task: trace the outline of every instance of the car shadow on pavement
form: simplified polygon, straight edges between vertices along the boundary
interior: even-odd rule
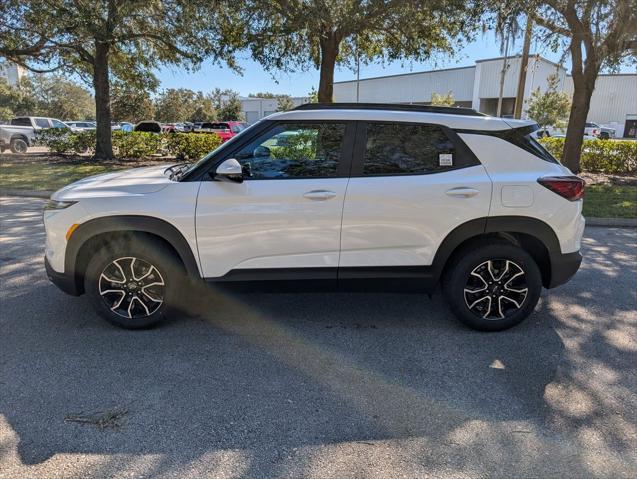
[[[633,234],[589,239],[586,263],[571,284],[544,294],[535,314],[518,327],[501,333],[481,333],[464,328],[449,314],[440,297],[391,294],[282,294],[226,295],[209,290],[195,294],[188,313],[157,328],[134,332],[117,329],[95,317],[85,298],[69,298],[45,281],[42,267],[35,259],[42,251],[24,251],[10,242],[0,321],[0,412],[14,433],[14,440],[0,443],[0,463],[16,452],[23,465],[39,465],[57,454],[84,453],[110,456],[98,463],[87,463],[84,476],[112,476],[114,470],[123,472],[143,456],[154,457],[144,476],[184,475],[195,468],[201,475],[220,476],[224,467],[240,477],[371,475],[372,458],[416,475],[432,470],[512,478],[524,469],[544,478],[566,471],[574,477],[587,477],[613,465],[620,473],[634,467],[630,436],[635,429],[635,354],[634,343],[626,344],[625,332],[634,328],[635,293],[625,288],[637,277],[634,256],[616,256],[612,246],[636,240]],[[119,423],[107,428],[69,419],[90,417],[120,411]],[[40,233],[34,227],[12,232],[15,237]],[[615,297],[616,288],[623,288],[628,296],[618,302]]]

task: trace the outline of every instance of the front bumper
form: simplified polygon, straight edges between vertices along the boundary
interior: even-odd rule
[[[546,287],[551,288],[559,286],[569,281],[579,268],[582,260],[582,256],[578,250],[576,252],[564,254],[560,253],[550,255],[551,269],[551,277],[549,285]]]
[[[76,284],[75,277],[67,274],[58,272],[53,269],[49,263],[49,262],[45,255],[44,261],[46,272],[48,279],[55,285],[64,292],[71,295],[76,296],[80,295]]]

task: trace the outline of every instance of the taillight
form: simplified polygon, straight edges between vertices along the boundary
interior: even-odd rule
[[[557,194],[570,201],[576,201],[583,198],[585,182],[583,179],[576,176],[553,176],[551,177],[544,177],[537,179],[538,183]]]
[[[592,136],[598,136],[599,132],[599,130],[595,129],[593,129],[592,132]]]

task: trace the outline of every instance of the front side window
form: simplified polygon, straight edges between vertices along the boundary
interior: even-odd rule
[[[455,159],[455,151],[454,144],[440,127],[435,125],[421,125],[394,123],[374,123],[367,126],[367,138],[363,164],[363,175],[369,176],[413,174],[422,174],[439,171],[444,171],[453,168]]]
[[[341,158],[342,146],[345,133],[345,124],[327,124],[288,123],[277,125],[242,148],[234,157],[243,165],[247,179],[275,179],[298,178],[333,177],[338,175],[338,166]]]

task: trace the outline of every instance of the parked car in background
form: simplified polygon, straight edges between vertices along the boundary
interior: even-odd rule
[[[141,132],[162,133],[162,126],[159,122],[150,120],[141,121],[134,126],[133,131],[137,132]]]
[[[183,123],[166,123],[162,125],[162,131],[166,133],[177,132],[184,132],[186,131],[185,127]]]
[[[40,130],[52,128],[62,128],[71,129],[68,125],[60,120],[52,118],[46,117],[23,116],[21,117],[16,117],[11,120],[11,125],[17,126],[21,126],[32,127],[36,132]]]
[[[603,139],[608,139],[615,138],[616,134],[616,130],[612,128],[602,126],[596,123],[591,122],[587,122],[584,133],[585,135],[589,135],[596,138]]]
[[[29,146],[32,146],[35,140],[35,129],[30,126],[0,125],[0,152],[4,152],[5,149],[9,149],[14,153],[26,153]]]
[[[78,132],[90,130],[96,130],[96,123],[92,121],[68,121],[64,124],[68,125],[71,130],[75,132]]]
[[[132,132],[134,128],[133,124],[129,122],[113,122],[112,121],[111,126],[112,131],[117,131]]]
[[[203,133],[215,133],[221,138],[222,142],[226,141],[237,135],[247,127],[246,123],[235,121],[229,121],[225,122],[205,122],[193,131]]]

